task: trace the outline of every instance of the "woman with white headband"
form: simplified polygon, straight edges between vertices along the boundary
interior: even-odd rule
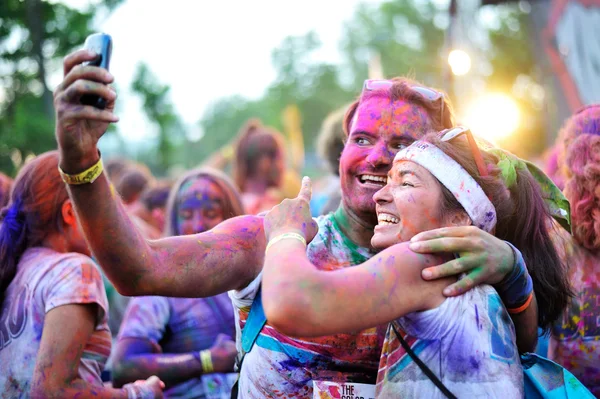
[[[496,149],[481,151],[467,128],[458,127],[441,133],[430,134],[397,153],[385,187],[374,195],[377,206],[378,222],[371,243],[373,247],[384,250],[361,265],[331,272],[321,271],[311,266],[306,257],[302,234],[307,212],[306,199],[310,197],[310,182],[306,181],[298,198],[282,203],[265,217],[265,231],[269,240],[263,272],[263,304],[269,324],[291,336],[315,336],[352,331],[392,321],[388,329],[380,363],[376,392],[380,398],[447,397],[493,397],[514,398],[523,396],[523,372],[516,344],[514,327],[508,313],[521,313],[531,301],[534,285],[539,307],[540,326],[547,329],[565,307],[570,293],[564,269],[550,239],[547,228],[550,215],[539,186],[530,172],[512,160],[513,156]],[[458,297],[444,297],[443,290],[451,281],[424,281],[421,276],[422,269],[450,260],[454,255],[439,256],[425,255],[411,251],[411,239],[421,232],[443,227],[471,225],[496,235],[520,250],[526,262],[520,272],[528,275],[526,287],[519,283],[508,290],[509,297],[500,297],[492,286],[482,285]],[[509,276],[512,282],[525,279]]]

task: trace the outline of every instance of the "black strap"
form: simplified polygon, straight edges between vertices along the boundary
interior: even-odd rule
[[[411,348],[398,331],[396,327],[396,320],[391,323],[394,331],[403,348],[409,355],[412,359],[419,367],[423,372],[436,386],[447,398],[452,399],[457,399],[457,397],[449,391],[449,390],[438,378],[418,357]]]

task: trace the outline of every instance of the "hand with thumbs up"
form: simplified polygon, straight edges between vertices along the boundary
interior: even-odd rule
[[[286,199],[278,205],[272,208],[266,215],[264,221],[264,228],[267,240],[269,242],[272,238],[284,233],[297,233],[303,236],[308,243],[314,238],[318,230],[316,222],[312,219],[309,204],[311,197],[312,188],[310,178],[304,177],[302,181],[302,186],[297,197],[293,199]]]

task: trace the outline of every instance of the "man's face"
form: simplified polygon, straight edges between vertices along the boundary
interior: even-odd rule
[[[394,157],[397,152],[421,137],[430,129],[431,123],[425,110],[421,107],[401,99],[393,102],[386,96],[377,96],[362,101],[357,109],[350,127],[349,137],[340,158],[340,173],[342,192],[342,199],[346,208],[367,223],[373,225],[377,224],[373,195],[386,184],[388,172],[391,168]]]

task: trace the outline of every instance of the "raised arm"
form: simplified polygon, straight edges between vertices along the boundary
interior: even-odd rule
[[[441,263],[440,259],[433,256],[416,254],[409,250],[406,243],[396,245],[387,249],[360,265],[335,271],[319,271],[307,260],[305,247],[299,240],[288,239],[277,242],[267,252],[263,273],[263,306],[270,325],[287,334],[294,336],[319,336],[342,332],[350,332],[384,324],[408,313],[438,307],[445,299],[441,291],[449,284],[449,279],[426,282],[421,277],[421,269]]]
[[[298,198],[286,201],[271,210],[265,219],[265,229],[272,244],[267,251],[263,273],[263,305],[270,324],[282,332],[294,336],[319,336],[342,332],[350,332],[386,323],[408,313],[435,307],[443,302],[442,290],[454,279],[439,280],[433,283],[424,281],[421,277],[421,269],[443,262],[437,256],[417,254],[409,250],[407,243],[399,244],[385,250],[361,265],[334,271],[319,271],[307,258],[305,245],[295,235],[313,237],[308,202],[310,195],[310,183],[305,177],[302,190]]]
[[[101,267],[120,293],[131,296],[150,294],[187,297],[210,296],[247,285],[259,272],[262,265],[265,244],[261,218],[248,216],[230,219],[208,232],[192,236],[176,237],[147,242],[132,223],[103,172],[93,183],[68,186],[69,194],[75,206],[79,220],[89,244]],[[56,111],[56,136],[61,156],[60,168],[69,175],[76,175],[86,171],[98,162],[100,155],[97,148],[97,142],[106,130],[109,124],[119,119],[113,114],[116,94],[108,85],[114,78],[104,69],[91,66],[82,66],[81,63],[95,58],[95,54],[82,50],[68,55],[64,61],[64,79],[54,92],[54,103]],[[106,109],[102,110],[80,104],[80,97],[85,94],[99,95],[108,101]]]

